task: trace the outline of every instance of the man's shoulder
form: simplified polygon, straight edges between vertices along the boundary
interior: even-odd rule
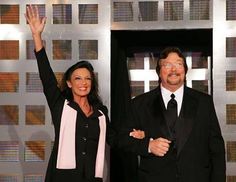
[[[156,97],[158,97],[156,96],[160,93],[159,92],[158,88],[156,88],[154,89],[149,91],[142,94],[138,95],[132,99],[134,102],[138,102],[146,100],[151,100]]]
[[[198,98],[205,99],[209,99],[213,97],[207,93],[205,93],[201,91],[195,89],[185,86],[184,93],[185,93],[193,97]]]

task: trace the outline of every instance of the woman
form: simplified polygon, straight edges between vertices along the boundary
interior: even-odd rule
[[[52,70],[44,48],[41,36],[46,22],[46,17],[40,19],[37,7],[27,6],[27,12],[25,15],[30,27],[35,46],[35,55],[36,55],[39,73],[43,86],[45,95],[50,109],[55,131],[55,138],[53,150],[49,162],[45,182],[63,182],[67,181],[72,182],[95,182],[102,181],[103,175],[105,144],[105,138],[110,145],[114,146],[115,137],[116,135],[109,125],[109,119],[107,113],[107,109],[102,103],[98,95],[98,89],[92,65],[86,61],[80,61],[69,68],[65,73],[63,78],[62,91],[59,88],[54,74]],[[131,134],[132,137],[137,138],[142,138],[142,133],[138,130],[134,130]]]

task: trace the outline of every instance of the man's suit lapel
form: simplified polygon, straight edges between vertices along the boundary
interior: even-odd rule
[[[191,133],[195,118],[197,109],[197,102],[195,98],[189,94],[189,92],[187,88],[185,86],[184,91],[183,100],[181,109],[180,114],[176,123],[176,127],[177,149],[177,155],[180,153],[190,134]]]
[[[152,114],[154,117],[156,122],[159,122],[160,129],[162,133],[162,135],[161,137],[169,139],[171,138],[169,128],[166,121],[165,114],[165,108],[164,101],[163,101],[160,89],[160,87],[157,87],[156,92],[155,91],[156,96],[153,102],[153,104],[150,108],[152,109]]]

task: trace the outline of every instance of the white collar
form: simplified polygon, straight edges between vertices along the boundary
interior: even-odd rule
[[[184,89],[184,85],[183,85],[174,92],[172,92],[162,86],[162,84],[160,85],[162,97],[166,108],[167,108],[167,104],[169,101],[171,97],[169,96],[173,93],[175,96],[176,102],[177,100],[178,108],[177,106],[178,110],[178,115],[180,112],[180,111],[182,104]]]

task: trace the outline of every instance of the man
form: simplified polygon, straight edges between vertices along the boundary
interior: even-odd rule
[[[185,86],[187,67],[185,57],[179,49],[174,47],[168,47],[161,53],[156,67],[156,71],[159,77],[159,81],[160,85],[155,89],[151,91],[138,96],[132,100],[132,105],[130,110],[129,117],[123,129],[120,134],[120,145],[127,150],[135,152],[140,157],[139,174],[138,176],[139,182],[226,182],[225,170],[226,172],[224,142],[222,137],[220,128],[215,111],[212,97],[208,95],[189,88]],[[145,137],[141,140],[134,139],[126,134],[134,128],[145,131]],[[174,99],[176,109],[173,120],[172,113],[168,108],[168,102]],[[170,98],[171,93],[175,95],[173,99]]]

